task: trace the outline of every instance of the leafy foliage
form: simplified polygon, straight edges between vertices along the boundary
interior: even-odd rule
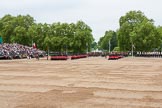
[[[151,51],[159,46],[161,42],[161,38],[160,34],[157,29],[154,25],[153,21],[152,19],[148,19],[141,11],[131,11],[127,13],[126,14],[126,15],[121,17],[119,21],[120,24],[120,28],[118,32],[118,43],[121,51],[129,51],[131,50],[131,46],[134,45],[136,51]]]
[[[15,17],[10,15],[6,15],[0,19],[0,34],[2,37],[5,43],[19,43],[25,45],[32,46],[33,41],[35,44],[36,42],[37,47],[44,50],[47,50],[48,48],[53,51],[64,52],[62,51],[69,50],[70,52],[79,53],[83,53],[87,51],[87,47],[90,51],[91,49],[91,47],[90,47],[94,40],[91,28],[82,21],[78,21],[76,24],[72,23],[70,24],[66,23],[62,23],[58,22],[57,23],[49,24],[35,23],[34,18],[28,15],[25,16],[19,15]]]
[[[98,43],[100,51],[101,50],[109,50],[109,44],[110,46],[110,50],[112,51],[117,45],[117,37],[116,32],[109,30],[111,31],[106,31],[104,36],[100,38],[99,42]],[[110,44],[109,42],[110,40]]]

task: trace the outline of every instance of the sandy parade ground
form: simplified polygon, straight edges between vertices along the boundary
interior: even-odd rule
[[[162,108],[162,58],[135,58],[129,57],[118,60],[108,60],[103,57],[90,57],[76,60],[58,61],[54,61],[43,59],[38,60],[34,59],[29,60],[25,59],[19,60],[0,60],[0,108]]]

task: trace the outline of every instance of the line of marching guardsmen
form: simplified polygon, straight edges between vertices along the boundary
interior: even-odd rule
[[[159,58],[157,57],[161,58],[162,56],[162,52],[136,52],[133,54],[137,57],[156,57]]]
[[[162,57],[162,52],[134,52],[133,55],[135,57]],[[106,56],[113,55],[120,55],[125,57],[132,56],[132,53],[130,52],[113,52],[109,53],[102,53],[101,56],[105,56],[108,55]]]
[[[89,56],[95,56],[93,57],[102,56],[110,60],[115,60],[125,57],[132,56],[132,52],[110,52],[112,53],[104,52],[93,52],[89,53]],[[161,58],[162,56],[162,52],[133,52],[133,56],[136,57],[152,57]]]
[[[71,59],[71,60],[83,58],[92,57],[97,57],[101,56],[104,57],[109,60],[117,60],[125,57],[132,56],[132,53],[130,52],[110,52],[112,53],[104,52],[90,52],[87,54],[81,54],[65,55],[59,55],[51,56],[51,60],[64,60]],[[162,57],[162,52],[134,52],[133,55],[135,57]]]
[[[0,58],[4,59],[21,58],[33,57],[45,56],[47,52],[39,50],[35,48],[22,45],[16,43],[12,44],[11,44],[3,43],[5,44],[0,44]],[[106,58],[110,60],[114,60],[129,56],[133,55],[131,53],[131,52],[100,52],[92,52],[81,54],[75,54],[71,52],[71,53],[69,52],[68,54],[64,53],[64,54],[56,52],[53,52],[53,54],[51,54],[51,60],[64,60],[71,59],[71,60],[83,58],[92,57],[96,57],[101,56]],[[154,52],[135,52],[134,51],[133,56],[138,57],[157,57],[161,58],[162,56],[162,52],[157,52],[158,51]]]

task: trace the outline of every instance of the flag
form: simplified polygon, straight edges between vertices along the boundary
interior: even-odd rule
[[[1,35],[0,38],[0,44],[4,43],[3,42]]]
[[[32,46],[34,48],[36,48],[36,44],[34,42]]]

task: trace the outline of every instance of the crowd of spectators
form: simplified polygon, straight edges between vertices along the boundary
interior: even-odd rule
[[[0,58],[3,59],[9,59],[20,58],[18,59],[25,58],[30,58],[28,59],[41,56],[45,56],[46,53],[45,52],[38,49],[34,47],[25,46],[20,44],[14,43],[13,44],[3,43],[4,44],[0,44]]]

